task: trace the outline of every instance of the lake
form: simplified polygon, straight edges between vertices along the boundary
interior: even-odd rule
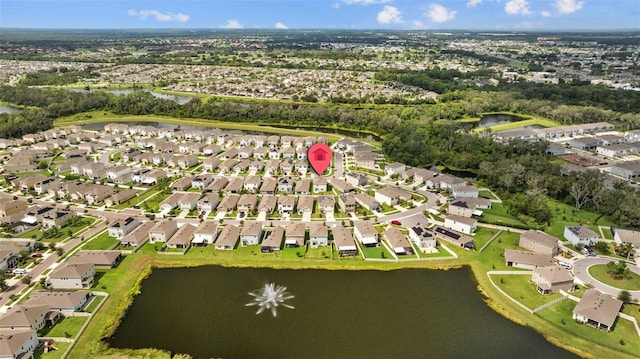
[[[469,268],[446,271],[411,269],[384,272],[376,271],[285,270],[204,266],[192,268],[155,269],[142,283],[141,292],[135,299],[116,332],[109,340],[111,346],[118,348],[159,348],[175,353],[186,353],[196,358],[500,358],[577,358],[573,354],[552,345],[532,329],[518,325],[500,316],[485,304]],[[279,307],[275,318],[267,311],[256,315],[257,306],[245,306],[254,299],[248,293],[262,287],[267,283],[285,286],[294,297],[286,302],[296,309]]]
[[[480,121],[477,123],[477,127],[481,127],[482,128],[487,127],[491,127],[496,125],[525,120],[526,119],[515,115],[505,114],[488,114],[481,117]]]

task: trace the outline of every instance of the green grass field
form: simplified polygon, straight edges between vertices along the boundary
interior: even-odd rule
[[[117,239],[108,236],[108,231],[105,230],[98,235],[87,241],[81,249],[88,250],[106,250],[112,247],[119,242]]]
[[[62,319],[51,328],[45,328],[41,330],[39,336],[60,337],[72,338],[76,336],[82,326],[88,319],[88,317],[83,317],[80,316],[76,317],[65,317]]]
[[[56,342],[52,345],[57,349],[51,350],[47,353],[44,353],[42,347],[34,352],[34,359],[61,359],[66,350],[70,345],[72,343],[62,342]]]
[[[543,295],[537,292],[534,284],[530,282],[531,275],[493,275],[492,278],[495,284],[513,298],[526,306],[531,310],[562,296],[558,293],[555,293],[547,295]]]
[[[615,279],[610,276],[607,271],[607,266],[603,264],[601,265],[596,265],[589,267],[588,271],[595,279],[603,283],[613,287],[625,290],[640,290],[640,276],[630,271],[629,272],[628,278],[622,279]]]

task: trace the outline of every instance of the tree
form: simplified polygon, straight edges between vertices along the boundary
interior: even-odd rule
[[[31,276],[27,275],[26,275],[21,278],[21,282],[26,285],[27,285],[31,284],[32,278]]]
[[[630,292],[626,290],[622,290],[619,294],[617,298],[617,299],[621,301],[625,304],[631,304],[633,301],[633,299]]]
[[[626,278],[629,274],[629,270],[627,267],[625,262],[621,260],[617,261],[612,261],[607,264],[607,272],[612,278],[617,279],[622,279]]]
[[[589,201],[595,197],[603,187],[603,174],[597,171],[589,171],[576,175],[569,189],[569,193],[575,201],[575,210],[578,211]]]

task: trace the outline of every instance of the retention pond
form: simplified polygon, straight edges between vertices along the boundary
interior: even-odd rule
[[[142,283],[141,294],[137,296],[110,342],[115,348],[160,348],[174,353],[186,353],[195,358],[498,358],[576,358],[573,354],[554,346],[533,330],[511,322],[489,308],[478,291],[471,270],[467,268],[447,271],[411,269],[384,272],[372,271],[285,270],[206,266],[191,268],[156,269]],[[294,297],[283,300],[287,307],[277,306],[275,317],[269,309],[257,314],[260,305],[246,306],[260,300],[249,294],[265,287],[269,283],[287,287],[287,292]]]

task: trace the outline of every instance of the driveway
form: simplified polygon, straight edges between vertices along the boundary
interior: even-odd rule
[[[610,286],[596,280],[588,273],[588,268],[594,265],[610,263],[609,262],[613,259],[588,257],[586,258],[580,259],[575,262],[573,268],[573,272],[577,280],[582,283],[593,285],[593,287],[604,293],[617,297],[621,290]],[[640,290],[629,291],[635,300],[640,300]],[[640,268],[634,265],[628,265],[628,268],[633,272],[640,275]]]

